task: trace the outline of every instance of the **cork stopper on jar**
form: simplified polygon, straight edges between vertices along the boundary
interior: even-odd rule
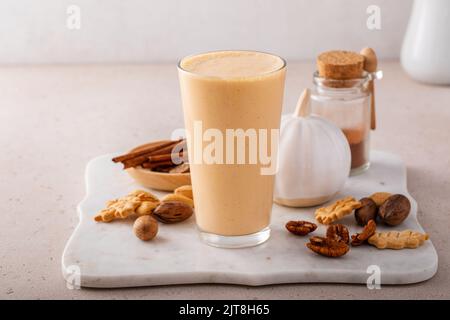
[[[363,73],[364,63],[364,56],[355,52],[347,51],[337,51],[329,51],[321,53],[317,58],[317,65],[319,76],[327,79],[342,80],[346,80],[358,78],[362,77]]]

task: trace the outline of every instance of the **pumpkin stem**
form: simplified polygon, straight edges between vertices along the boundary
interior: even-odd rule
[[[296,108],[294,112],[294,116],[301,117],[305,117],[309,116],[311,112],[310,101],[310,90],[306,88],[302,93],[297,103],[297,104]]]

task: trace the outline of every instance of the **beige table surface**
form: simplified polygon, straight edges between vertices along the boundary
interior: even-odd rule
[[[385,62],[381,64],[385,77],[377,83],[378,130],[373,134],[372,147],[396,153],[403,157],[408,167],[408,188],[419,204],[419,219],[424,228],[429,232],[439,255],[439,270],[435,277],[423,283],[403,286],[383,286],[381,290],[368,290],[364,285],[304,284],[251,287],[224,285],[190,285],[104,290],[92,289],[68,290],[61,275],[60,259],[65,244],[77,223],[76,205],[84,196],[84,167],[89,159],[105,153],[125,150],[140,143],[159,138],[167,138],[174,129],[182,126],[182,117],[175,65],[79,66],[27,66],[0,67],[0,298],[39,298],[43,299],[64,298],[127,298],[164,299],[211,298],[220,299],[237,298],[262,299],[283,298],[288,299],[311,298],[450,298],[450,87],[432,87],[417,83],[407,78],[397,62]],[[298,94],[306,86],[310,86],[313,63],[293,63],[288,63],[288,72],[284,112],[293,111]]]

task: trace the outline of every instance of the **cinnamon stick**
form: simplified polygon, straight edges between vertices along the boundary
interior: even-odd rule
[[[122,162],[124,166],[123,169],[127,169],[131,167],[136,167],[148,161],[148,157],[147,155],[143,155],[132,159],[127,160]]]
[[[156,162],[168,160],[172,160],[174,158],[179,159],[184,157],[184,152],[180,152],[182,153],[170,153],[158,155],[152,155],[148,157],[148,161],[151,162]]]
[[[172,146],[168,146],[164,148],[152,152],[151,156],[165,154],[169,153],[173,153],[173,149],[176,148],[181,151],[182,150],[186,150],[186,140],[179,140],[176,144]]]
[[[152,144],[141,150],[132,152],[113,158],[112,161],[117,163],[118,162],[124,162],[129,161],[134,164],[135,162],[138,165],[146,161],[148,156],[153,152],[166,148],[170,148],[183,140],[179,140],[175,141],[172,141],[156,143],[155,145]],[[140,162],[142,158],[138,158],[140,157],[144,157],[142,162]],[[130,160],[135,160],[134,162]],[[134,165],[129,165],[132,166]]]
[[[141,165],[143,168],[150,169],[161,166],[174,166],[173,162],[170,160],[164,160],[166,161],[152,162],[146,162]]]

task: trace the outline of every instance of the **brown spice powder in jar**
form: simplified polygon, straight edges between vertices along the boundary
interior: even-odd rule
[[[367,146],[366,145],[368,142],[365,135],[363,130],[359,129],[355,129],[343,129],[342,130],[348,141],[350,146],[351,156],[351,169],[357,168],[367,163],[368,161],[366,154],[366,150]]]
[[[323,83],[326,87],[335,88],[351,88],[355,86],[355,80],[363,77],[364,71],[365,57],[359,53],[341,50],[334,50],[321,53],[317,58],[316,63],[319,76],[323,78]],[[367,123],[361,118],[361,127],[341,128],[349,143],[351,152],[351,169],[359,168],[369,162],[368,147],[369,139],[370,117]]]

